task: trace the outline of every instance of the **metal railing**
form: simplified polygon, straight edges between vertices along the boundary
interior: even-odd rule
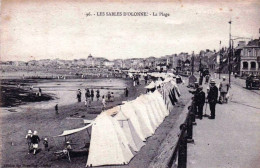
[[[187,143],[194,143],[193,136],[193,125],[195,125],[195,107],[194,102],[193,100],[191,104],[188,108],[189,112],[188,110],[187,116],[184,122],[180,126],[180,132],[178,137],[179,137],[171,158],[171,159],[168,164],[168,168],[186,168],[187,166]]]

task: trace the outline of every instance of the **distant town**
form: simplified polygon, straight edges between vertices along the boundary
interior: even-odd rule
[[[208,68],[212,72],[228,73],[230,67],[231,72],[240,76],[247,76],[250,74],[259,74],[260,70],[260,38],[245,42],[247,41],[239,41],[238,44],[230,49],[226,47],[220,47],[220,51],[205,49],[207,50],[202,50],[198,53],[190,53],[182,52],[178,54],[166,55],[158,58],[154,57],[142,58],[120,59],[109,60],[101,57],[95,57],[95,55],[90,54],[85,58],[70,60],[52,59],[32,60],[27,62],[21,61],[12,61],[0,62],[2,72],[19,71],[31,71],[35,70],[40,71],[42,70],[51,72],[54,68],[57,74],[58,70],[62,73],[67,71],[79,75],[89,74],[87,75],[96,75],[105,72],[110,72],[114,74],[124,71],[134,71],[147,72],[151,71],[164,72],[172,72],[184,75],[190,75],[192,70],[192,63],[195,71],[197,71],[201,68]],[[194,59],[194,65],[193,62],[193,57]]]

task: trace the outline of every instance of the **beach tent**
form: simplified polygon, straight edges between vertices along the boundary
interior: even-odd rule
[[[124,133],[118,122],[114,118],[110,116],[105,113],[101,113],[103,114],[98,115],[92,127],[91,143],[90,144],[88,159],[86,166],[88,167],[92,166],[111,165],[119,165],[128,164],[134,155],[131,151],[129,146],[129,142]]]
[[[147,128],[151,131],[147,132],[151,135],[155,133],[154,132],[156,128],[156,124],[155,124],[156,122],[154,116],[149,110],[146,104],[145,103],[146,101],[144,95],[139,96],[137,99],[134,100],[137,105],[138,103],[138,106],[134,106],[134,107],[136,110],[137,115],[143,116],[144,120],[143,124],[146,124]]]
[[[151,105],[153,112],[154,110],[154,113],[158,120],[159,124],[161,124],[165,116],[163,114],[161,110],[158,106],[157,102],[156,101],[153,97],[154,94],[152,93],[148,93],[146,96],[149,102],[150,102],[150,107]]]
[[[160,125],[160,117],[158,117],[158,115],[156,111],[152,105],[151,107],[151,101],[149,101],[147,97],[149,95],[145,94],[147,95],[143,95],[143,99],[142,100],[146,107],[148,111],[148,112],[151,116],[153,123],[154,124],[156,128]]]
[[[88,128],[93,125],[93,122],[92,122],[86,126],[79,128],[68,130],[63,131],[63,133],[57,136],[53,136],[56,137],[61,137],[71,135],[79,132]]]
[[[169,111],[168,111],[166,106],[164,102],[164,100],[161,94],[157,89],[153,94],[154,94],[154,98],[158,100],[157,101],[159,105],[160,108],[165,116],[168,116],[169,115]]]
[[[149,85],[145,86],[145,88],[150,89],[157,87],[156,86],[154,82],[152,81]]]
[[[129,118],[129,121],[130,119],[137,133],[143,142],[144,140],[145,142],[145,138],[148,136],[147,132],[146,132],[141,128],[144,128],[140,125],[142,124],[136,114],[135,111],[130,103],[131,102],[128,102],[124,104],[125,105],[120,106],[120,109],[123,114],[128,118]]]
[[[147,112],[151,121],[153,126],[154,126],[154,130],[158,127],[159,123],[159,122],[155,114],[154,115],[154,110],[153,112],[151,105],[150,107],[150,103],[147,99],[146,95],[142,95],[141,99],[139,99],[145,106],[147,110]]]
[[[114,117],[113,118],[117,120],[122,128],[124,133],[129,141],[130,145],[134,152],[135,151],[139,151],[140,149],[144,144],[142,140],[141,140],[139,136],[136,132],[133,126],[131,121],[121,112],[121,107],[120,106],[116,106],[103,112],[111,116],[114,115]],[[126,101],[125,103],[127,103]]]
[[[116,106],[112,108],[105,111],[103,112],[111,116],[117,114],[120,109],[120,107],[118,106]]]
[[[166,110],[162,107],[162,103],[165,107],[164,101],[161,94],[158,92],[158,91],[157,89],[155,93],[154,91],[151,98],[154,99],[156,105],[160,112],[163,117],[166,117],[168,115],[167,112],[163,111]]]
[[[135,111],[135,112],[137,116],[140,120],[141,124],[142,122],[141,126],[144,132],[146,132],[146,135],[147,137],[152,135],[154,132],[155,128],[156,127],[152,124],[150,114],[149,116],[146,106],[143,104],[144,103],[136,99],[132,101],[131,102],[132,106]]]
[[[142,146],[146,145],[145,144],[141,139],[137,133],[131,121],[131,120],[124,115],[120,110],[113,118],[115,118],[119,123],[119,124],[123,131],[126,137],[127,138],[132,149],[132,150],[136,152],[140,150]]]

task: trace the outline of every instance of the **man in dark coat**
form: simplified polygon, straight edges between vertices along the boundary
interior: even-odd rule
[[[33,146],[33,154],[35,155],[38,149],[38,144],[39,146],[40,139],[37,132],[38,131],[34,131],[33,136],[31,138],[31,142]]]
[[[211,113],[211,115],[210,119],[215,119],[215,109],[218,97],[218,88],[214,85],[216,84],[214,80],[213,79],[210,83],[210,89],[208,93],[208,96],[207,97]]]
[[[205,103],[205,92],[203,92],[203,87],[201,86],[198,87],[198,92],[195,93],[194,98],[196,108],[198,112],[199,119],[202,119],[203,113],[203,107]]]

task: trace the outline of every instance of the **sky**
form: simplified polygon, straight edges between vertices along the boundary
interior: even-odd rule
[[[197,54],[200,50],[211,49],[219,50],[221,40],[221,46],[228,46],[229,36],[229,26],[228,21],[232,18],[232,26],[231,31],[234,36],[253,38],[259,38],[260,18],[260,1],[256,0],[236,0],[216,2],[203,0],[193,1],[178,0],[180,1],[148,2],[131,2],[121,1],[101,2],[77,0],[47,0],[43,1],[35,0],[2,0],[1,7],[1,34],[0,38],[1,46],[0,51],[1,54],[0,61],[23,61],[45,59],[54,59],[56,58],[68,60],[86,58],[90,54],[96,57],[104,57],[110,60],[121,58],[146,58],[152,56],[158,57],[183,52],[191,53],[193,51]],[[149,16],[97,16],[97,12],[148,12]],[[167,17],[161,16],[152,16],[152,12],[157,13],[162,12],[171,14]],[[85,16],[89,11],[93,16]]]

